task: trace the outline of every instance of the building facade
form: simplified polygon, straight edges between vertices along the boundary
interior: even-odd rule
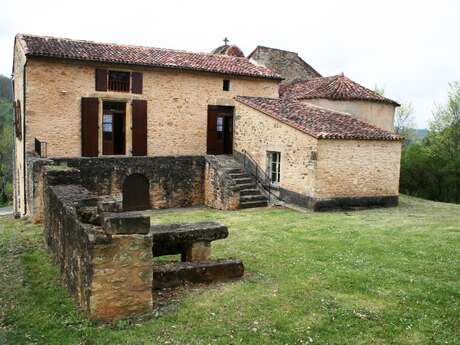
[[[38,157],[62,158],[79,157],[180,156],[233,154],[244,151],[256,157],[259,164],[274,176],[272,183],[288,200],[306,205],[312,200],[363,197],[398,197],[400,139],[390,133],[389,116],[363,108],[364,116],[355,116],[364,121],[354,125],[355,132],[349,134],[347,128],[334,127],[338,137],[331,136],[321,139],[307,128],[294,128],[279,117],[268,116],[259,109],[249,106],[245,97],[279,100],[279,85],[282,77],[268,67],[241,56],[198,53],[27,35],[16,35],[13,67],[15,112],[15,210],[20,217],[28,214],[27,199],[33,186],[28,180],[28,160]],[[327,129],[331,118],[339,114],[331,112],[330,116],[316,118]],[[297,115],[308,118],[314,112],[311,107],[305,107]],[[364,120],[381,128],[369,135]],[[308,101],[323,107],[330,107],[319,98]],[[346,123],[354,114],[345,114]],[[354,112],[350,108],[336,110]],[[285,100],[296,103],[304,101]]]

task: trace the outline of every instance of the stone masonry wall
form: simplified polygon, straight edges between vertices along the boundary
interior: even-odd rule
[[[99,225],[85,223],[78,217],[79,208],[97,205],[99,197],[78,184],[79,172],[75,169],[59,166],[44,167],[45,214],[44,235],[49,248],[59,266],[65,284],[80,306],[92,319],[110,321],[146,311],[152,309],[152,271],[153,255],[149,219],[137,218],[146,226],[140,227],[128,219],[123,228],[123,215],[115,218],[117,227],[104,220],[105,214]]]
[[[79,181],[84,187],[98,195],[109,195],[118,200],[122,200],[122,190],[124,179],[131,174],[138,173],[143,175],[149,180],[150,188],[150,202],[152,208],[191,207],[204,204],[204,170],[205,158],[201,156],[182,156],[178,157],[130,157],[80,158],[40,159],[34,158],[30,159],[28,180],[30,185],[28,199],[31,219],[35,222],[43,221],[43,186],[43,165],[66,166],[79,170]]]
[[[348,113],[361,120],[388,131],[394,132],[394,119],[395,107],[391,104],[375,102],[361,101],[337,101],[325,99],[311,99],[302,101],[304,102],[326,108]]]
[[[320,199],[327,198],[354,197],[368,197],[397,196],[399,192],[399,182],[401,142],[397,141],[335,140],[320,140],[318,147],[318,159],[316,171],[315,197]]]
[[[141,69],[130,66],[91,65],[32,58],[28,60],[28,73],[27,86],[28,90],[27,107],[27,151],[33,150],[33,139],[37,137],[48,143],[48,157],[81,157],[81,97],[97,97],[103,100],[128,102],[126,118],[126,153],[130,156],[131,148],[131,100],[136,99],[148,100],[147,113],[148,156],[171,155],[202,155],[206,153],[207,109],[208,105],[234,105],[233,98],[237,95],[264,96],[275,97],[278,92],[278,82],[273,80],[248,79],[212,74],[160,69]],[[118,92],[95,92],[95,68],[103,68],[129,71],[138,70],[143,72],[143,94],[137,94]],[[222,84],[224,79],[231,79],[230,91],[223,91]],[[99,151],[102,152],[102,136],[100,135]],[[101,125],[102,116],[98,116]],[[102,112],[102,101],[100,105]]]
[[[204,186],[204,204],[209,207],[222,210],[234,210],[239,209],[240,193],[233,180],[226,174],[224,170],[219,164],[218,160],[213,156],[206,156]]]
[[[281,162],[280,185],[281,188],[308,196],[312,195],[314,190],[316,163],[316,153],[318,144],[316,139],[264,114],[242,104],[238,104],[235,110],[234,147],[235,151],[241,152],[246,151],[255,159],[260,167],[266,171],[267,167],[267,151],[276,151],[281,153]]]
[[[283,50],[259,46],[255,50],[251,55],[250,58],[263,65],[269,68],[280,75],[285,79],[281,82],[284,84],[296,79],[308,79],[322,76],[303,60],[297,53]]]

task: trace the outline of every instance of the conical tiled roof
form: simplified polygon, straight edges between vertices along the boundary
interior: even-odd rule
[[[389,103],[399,107],[398,103],[382,96],[376,92],[366,88],[341,74],[333,76],[327,77],[314,78],[306,80],[297,80],[281,87],[279,91],[282,98],[297,99],[310,99],[323,98],[333,100],[363,100],[368,101]]]

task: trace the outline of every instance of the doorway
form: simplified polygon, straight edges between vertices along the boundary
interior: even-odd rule
[[[234,107],[224,106],[208,106],[207,142],[207,154],[219,155],[222,154],[233,154],[233,119]]]
[[[128,211],[145,210],[150,209],[149,182],[145,176],[141,174],[136,173],[126,177],[123,184],[122,197],[123,210]]]
[[[125,155],[125,129],[126,107],[126,102],[107,102],[103,102],[103,117],[102,121],[103,135],[103,155]]]

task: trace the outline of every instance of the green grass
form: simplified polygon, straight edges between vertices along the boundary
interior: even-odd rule
[[[77,312],[73,301],[58,283],[57,270],[51,263],[42,241],[40,226],[0,216],[0,344],[137,344],[309,344],[460,344],[460,206],[402,197],[400,207],[355,212],[303,213],[285,209],[265,209],[230,212],[200,209],[154,214],[152,222],[187,222],[203,220],[220,220],[229,226],[230,236],[227,240],[214,242],[214,257],[235,257],[244,260],[247,273],[243,280],[182,291],[164,306],[141,318],[103,325],[90,322]]]

